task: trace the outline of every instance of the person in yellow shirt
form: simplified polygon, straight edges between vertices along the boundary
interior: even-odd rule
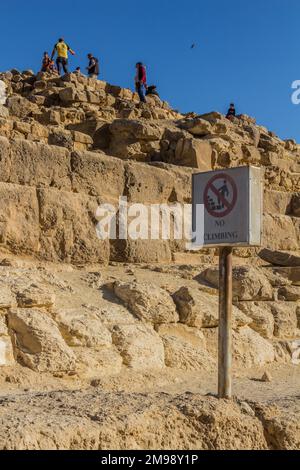
[[[55,45],[52,54],[51,59],[52,61],[54,57],[57,52],[57,56],[56,63],[58,72],[61,74],[61,66],[63,69],[65,74],[69,73],[68,72],[68,52],[69,52],[73,55],[75,55],[75,53],[65,42],[63,38],[60,38],[56,44]]]

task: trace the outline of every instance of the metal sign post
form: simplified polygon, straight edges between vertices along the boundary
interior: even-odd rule
[[[219,398],[232,399],[232,247],[226,247],[219,250],[219,324],[218,375],[218,394]]]
[[[219,247],[219,314],[218,355],[218,392],[219,398],[232,399],[232,302],[233,298],[232,291],[232,257],[233,247],[248,247],[261,245],[262,222],[262,203],[263,199],[262,172],[260,168],[252,167],[242,167],[197,174],[193,175],[193,229],[196,234],[197,244],[202,235],[202,245],[194,248]],[[200,221],[196,217],[198,205],[204,206],[204,219]]]

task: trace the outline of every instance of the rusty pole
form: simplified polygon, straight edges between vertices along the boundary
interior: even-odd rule
[[[219,255],[219,328],[218,375],[218,394],[219,398],[230,399],[232,398],[232,247],[226,247],[224,248],[220,248]]]

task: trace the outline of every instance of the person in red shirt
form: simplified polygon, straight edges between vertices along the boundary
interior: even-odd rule
[[[136,90],[140,98],[141,102],[146,102],[145,93],[147,89],[147,84],[146,67],[140,62],[139,61],[136,65],[136,69],[135,84]]]

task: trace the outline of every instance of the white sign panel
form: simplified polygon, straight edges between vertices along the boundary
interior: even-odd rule
[[[204,237],[203,246],[261,246],[262,220],[262,208],[263,196],[262,169],[254,167],[239,167],[230,169],[197,174],[193,175],[193,231],[197,234],[200,230],[203,238],[203,229],[200,225],[204,223]],[[199,220],[196,216],[196,210],[198,205],[204,205],[204,220]]]

